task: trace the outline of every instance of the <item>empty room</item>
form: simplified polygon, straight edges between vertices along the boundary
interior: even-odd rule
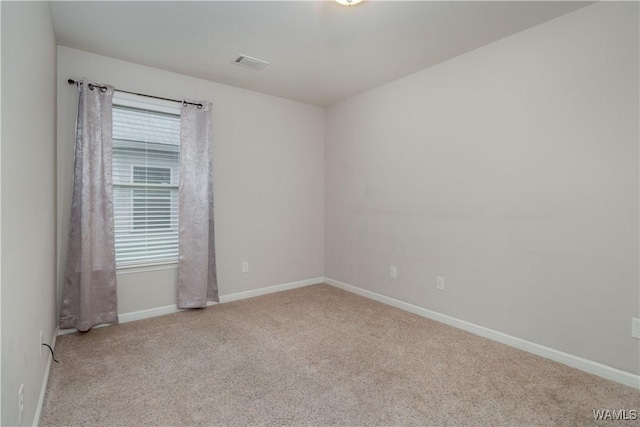
[[[424,426],[639,425],[640,404],[640,4],[636,1],[392,1],[370,0],[263,1],[1,1],[0,249],[1,311],[1,426],[196,426]]]

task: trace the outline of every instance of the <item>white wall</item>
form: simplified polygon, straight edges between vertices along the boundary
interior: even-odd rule
[[[49,355],[45,347],[40,357],[40,331],[44,332],[44,341],[51,343],[55,328],[55,284],[56,276],[55,253],[56,212],[55,205],[55,145],[56,49],[49,2],[1,2],[2,62],[1,78],[2,90],[2,152],[1,156],[2,232],[1,254],[2,272],[2,308],[1,313],[2,357],[2,425],[18,425],[18,391],[20,384],[24,384],[24,410],[21,425],[33,425]]]
[[[631,337],[631,317],[639,317],[639,168],[638,3],[602,3],[589,6],[328,108],[326,115],[325,273],[328,277],[635,374],[640,373],[640,341]],[[435,290],[435,276],[445,276],[446,291]],[[389,266],[397,266],[398,280],[389,279]]]
[[[214,196],[216,224],[216,247],[219,290],[221,295],[323,276],[324,263],[324,112],[321,108],[194,78],[59,46],[58,51],[58,222],[59,241],[58,272],[58,302],[61,297],[71,199],[74,128],[77,92],[75,87],[67,84],[66,79],[84,77],[125,90],[177,99],[209,100],[213,103]],[[175,304],[175,286],[176,272],[175,268],[148,272],[118,274],[119,314]],[[250,261],[250,272],[242,274],[241,269],[242,261]]]

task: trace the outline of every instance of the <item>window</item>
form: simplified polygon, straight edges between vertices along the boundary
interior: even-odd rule
[[[171,184],[171,168],[159,167],[133,166],[132,179],[134,183],[143,183],[166,184]]]
[[[172,105],[158,104],[132,96],[118,94],[114,96],[113,115],[113,183],[116,262],[117,268],[177,262],[178,252],[178,192],[180,124],[179,108]]]

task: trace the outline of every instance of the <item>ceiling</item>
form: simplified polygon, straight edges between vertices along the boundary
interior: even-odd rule
[[[591,2],[535,1],[502,1],[494,2],[472,1],[365,1],[353,7],[341,6],[332,1],[149,1],[133,2],[91,1],[75,2],[55,1],[51,3],[55,31],[58,44],[174,72],[321,106],[332,104],[433,65],[584,6]],[[259,72],[232,64],[238,53],[269,61],[269,65]]]

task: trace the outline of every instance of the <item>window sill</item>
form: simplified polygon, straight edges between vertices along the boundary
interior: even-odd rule
[[[141,273],[145,272],[165,270],[170,270],[177,269],[178,264],[176,260],[171,262],[158,263],[150,264],[141,264],[129,266],[119,267],[116,269],[116,275]]]

